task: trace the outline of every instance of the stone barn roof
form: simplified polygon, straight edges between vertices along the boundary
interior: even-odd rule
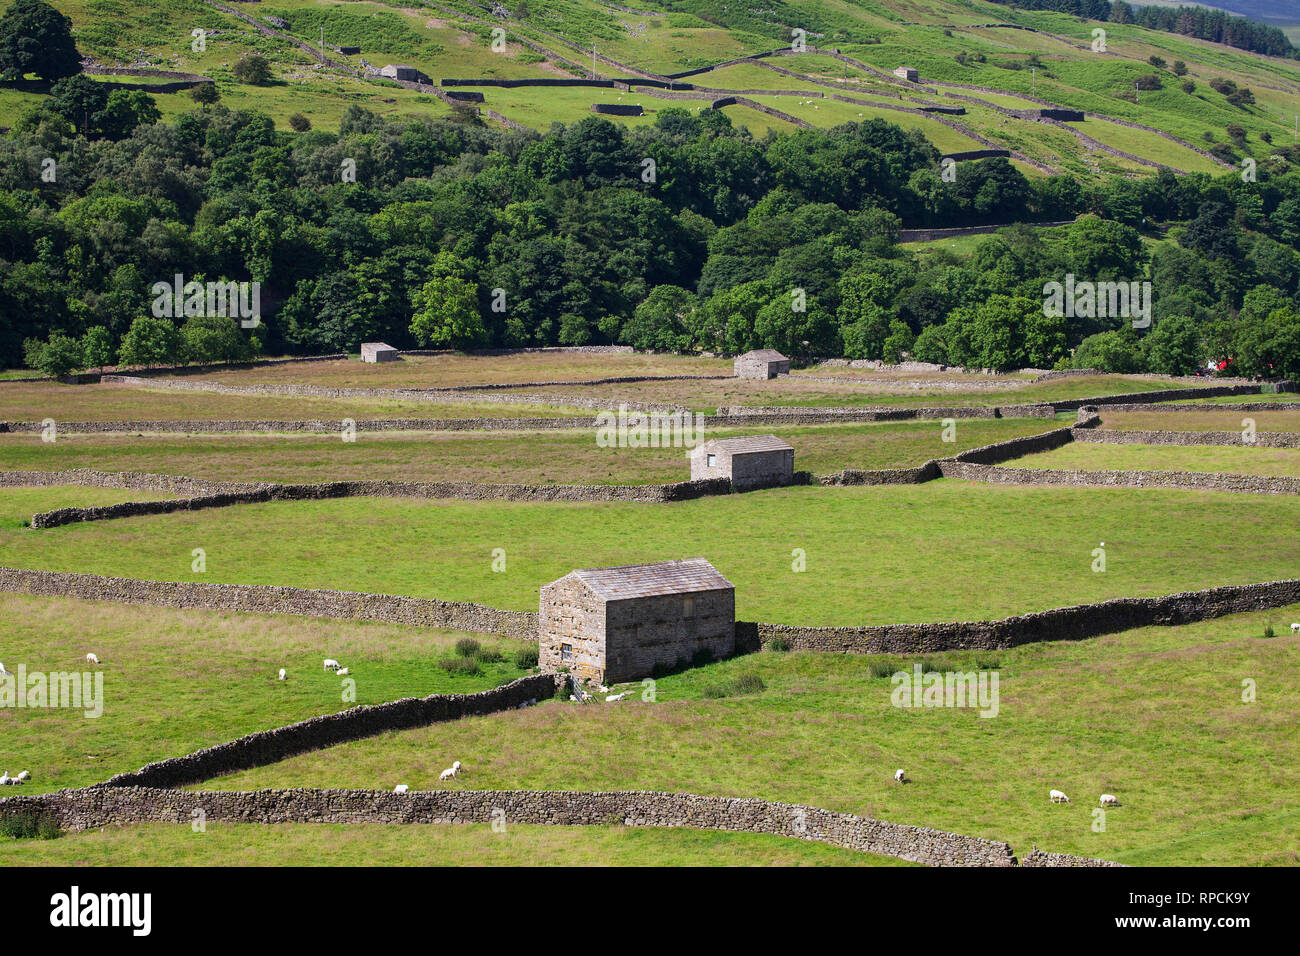
[[[752,350],[743,354],[738,358],[760,361],[770,362],[789,361],[788,357],[775,350],[769,349],[763,349],[759,350]]]
[[[596,569],[575,570],[572,574],[591,589],[601,600],[612,601],[734,588],[706,559],[697,558],[645,564]]]
[[[773,435],[764,435],[760,436],[748,436],[720,439],[712,439],[703,443],[700,447],[722,450],[732,454],[743,454],[793,450],[791,445]]]

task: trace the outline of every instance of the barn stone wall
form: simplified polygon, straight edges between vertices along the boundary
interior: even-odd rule
[[[1276,432],[1257,432],[1251,442],[1244,441],[1242,431],[1181,431],[1159,430],[1110,430],[1078,431],[1074,440],[1093,443],[1159,445],[1174,446],[1222,446],[1282,448],[1300,448],[1300,433]]]
[[[554,673],[564,668],[583,680],[603,681],[606,653],[606,620],[603,602],[574,575],[565,576],[540,588],[538,635],[539,645],[539,666],[543,673]],[[571,657],[566,659],[562,653],[562,644],[571,647]]]
[[[672,594],[609,602],[606,606],[605,638],[606,652],[604,673],[599,677],[604,683],[630,681],[650,676],[660,667],[666,669],[689,664],[702,652],[708,652],[715,659],[727,658],[735,654],[735,590],[724,589],[688,594]],[[688,616],[685,606],[689,600],[691,610]]]
[[[1186,490],[1203,490],[1257,494],[1300,494],[1299,478],[1178,471],[1071,470],[1003,467],[948,460],[938,463],[944,477],[998,484],[1045,486],[1158,488]]]

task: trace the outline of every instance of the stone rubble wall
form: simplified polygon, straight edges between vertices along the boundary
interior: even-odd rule
[[[472,694],[437,694],[422,698],[408,698],[380,704],[356,706],[340,712],[319,716],[270,730],[257,732],[176,758],[169,758],[146,765],[138,771],[116,775],[90,790],[123,787],[174,788],[281,761],[293,756],[389,732],[418,728],[434,723],[516,709],[532,700],[549,699],[570,683],[567,675],[530,675],[489,690]]]
[[[197,382],[118,375],[103,375],[102,383],[119,384],[147,388],[240,395],[274,395],[334,399],[381,399],[450,404],[465,404],[463,392],[441,389],[352,387],[344,388],[294,383],[230,385],[214,382]],[[473,401],[477,403],[519,404],[613,410],[623,407],[639,411],[670,413],[688,410],[681,406],[658,403],[601,400],[572,395],[493,393],[476,393]]]
[[[534,612],[501,610],[473,603],[380,594],[281,586],[220,584],[201,582],[164,582],[76,573],[18,569],[0,567],[0,591],[42,596],[107,601],[181,609],[195,609],[268,614],[287,614],[342,620],[362,620],[490,634],[531,641],[536,640],[538,615]]]
[[[1120,598],[1094,604],[1072,606],[989,621],[881,625],[850,627],[823,627],[737,622],[737,650],[752,651],[779,637],[793,650],[862,654],[924,654],[955,650],[1001,650],[1035,642],[1085,639],[1147,626],[1175,626],[1246,612],[1284,607],[1300,602],[1300,578],[1259,584],[1228,586],[1150,598]]]
[[[299,789],[246,791],[181,791],[141,785],[119,785],[0,800],[0,811],[31,810],[55,812],[65,829],[78,831],[128,823],[172,823],[189,826],[193,811],[202,810],[208,822],[246,823],[443,824],[488,823],[503,816],[507,825],[612,825],[687,828],[771,834],[902,859],[929,866],[1016,866],[1009,844],[922,827],[899,824],[812,807],[750,799],[653,792],[491,791],[455,790],[396,793],[375,790]]]
[[[1279,477],[1201,472],[1140,470],[1134,471],[1100,470],[1091,471],[1005,467],[944,459],[939,464],[943,477],[995,484],[1046,486],[1157,488],[1187,490],[1202,490],[1256,494],[1300,494],[1300,478]]]
[[[1073,437],[1078,441],[1093,443],[1190,446],[1234,446],[1239,447],[1300,448],[1300,433],[1276,432],[1256,432],[1252,442],[1245,441],[1241,431],[1181,431],[1159,430],[1090,430],[1077,431]]]
[[[266,483],[221,487],[223,483],[213,483],[212,488],[191,497],[121,503],[95,507],[69,507],[33,515],[32,528],[50,528],[73,523],[278,501],[318,500],[351,497],[403,497],[429,499],[599,502],[659,502],[682,501],[717,494],[729,494],[733,489],[729,479],[709,479],[658,485],[572,485],[539,486],[516,484],[482,484],[467,482],[342,481],[310,484]],[[78,484],[86,484],[95,473],[80,472]],[[6,485],[5,474],[0,472],[0,486]],[[56,477],[47,483],[60,484]]]

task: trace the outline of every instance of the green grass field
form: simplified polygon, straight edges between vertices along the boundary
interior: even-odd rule
[[[26,842],[5,861],[14,866],[150,866],[162,864],[184,866],[636,866],[910,866],[904,861],[775,836],[685,829],[512,825],[507,820],[505,832],[496,832],[487,824],[453,825],[208,824],[204,833],[194,833],[188,825],[148,824],[67,834],[53,841]]]
[[[1010,463],[1017,467],[1043,469],[1193,471],[1300,478],[1300,449],[1235,446],[1179,446],[1075,442],[1052,451],[1025,456]]]
[[[0,550],[6,565],[166,580],[293,585],[467,600],[510,609],[536,610],[539,586],[575,569],[703,555],[736,585],[738,619],[825,625],[992,618],[1115,597],[1155,595],[1219,585],[1295,577],[1300,569],[1300,501],[1288,496],[1126,489],[1019,488],[943,480],[922,485],[845,488],[798,487],[661,505],[349,499],[261,504],[71,525],[40,531],[22,527],[34,511],[82,502],[73,489],[63,499],[48,489],[0,491]],[[1106,541],[1108,571],[1093,574],[1091,551]],[[207,573],[190,572],[191,550],[206,550]],[[492,572],[492,551],[506,550],[507,572]],[[794,548],[806,551],[806,572],[792,572]]]
[[[1144,865],[1297,865],[1300,842],[1300,739],[1293,731],[1300,714],[1300,642],[1286,624],[1300,617],[1300,606],[1173,628],[1148,628],[1086,641],[1028,645],[1011,651],[934,655],[938,670],[996,669],[999,674],[999,712],[987,720],[970,708],[893,708],[889,676],[873,677],[866,657],[763,652],[657,680],[655,703],[634,698],[615,704],[546,703],[542,706],[362,740],[209,781],[199,789],[353,785],[386,788],[400,780],[414,788],[657,789],[797,802],[1008,841],[1020,856],[1033,846]],[[742,672],[756,672],[767,685],[762,693],[719,699],[705,697],[707,687]],[[1092,832],[1092,809],[1103,791],[1119,796],[1122,807],[1107,812],[1105,833]],[[437,784],[437,773],[451,759],[462,760],[466,774],[451,784]],[[901,788],[891,781],[894,768],[903,766],[913,782]],[[1070,806],[1049,803],[1051,787],[1071,795]],[[1245,679],[1257,682],[1257,700],[1242,702]],[[1269,623],[1279,636],[1261,637]]]
[[[1248,427],[1247,419],[1253,420],[1257,431],[1268,432],[1300,432],[1300,405],[1293,411],[1252,410],[1244,411],[1223,410],[1217,411],[1208,406],[1205,411],[1149,412],[1144,411],[1118,412],[1103,410],[1101,429],[1135,430],[1196,431],[1242,431]],[[1278,396],[1259,396],[1265,398]]]
[[[521,642],[477,636],[483,645],[501,650],[503,662],[482,664],[479,675],[452,675],[436,664],[463,634],[426,628],[285,616],[192,611],[0,593],[0,610],[7,622],[1,652],[9,672],[24,664],[29,674],[94,670],[103,672],[102,716],[87,717],[84,710],[0,708],[4,768],[15,774],[26,768],[34,774],[23,794],[86,786],[166,757],[177,756],[246,734],[354,706],[437,693],[472,693],[505,683],[525,673],[512,662]],[[326,656],[349,666],[355,700],[344,700],[345,679],[321,670]],[[88,668],[83,658],[93,650],[102,667]],[[276,678],[281,666],[289,672],[285,683]]]
[[[689,480],[691,467],[684,447],[650,448],[599,447],[594,428],[527,433],[499,432],[358,433],[356,441],[344,443],[338,435],[299,434],[150,436],[86,434],[66,436],[47,444],[36,432],[0,436],[0,470],[56,470],[71,468],[179,474],[202,478],[306,482],[351,479],[433,480],[541,484],[651,484]],[[966,449],[1048,430],[1058,423],[1036,419],[962,419],[955,424],[955,442],[945,442],[942,421],[806,426],[764,426],[759,430],[779,436],[796,448],[796,468],[821,476],[847,468],[864,469],[910,467]],[[704,429],[697,440],[753,434],[754,429]]]

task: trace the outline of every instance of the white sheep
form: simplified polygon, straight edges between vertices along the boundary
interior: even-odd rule
[[[1294,622],[1290,625],[1292,633],[1300,633],[1300,622]],[[0,664],[0,673],[3,673],[3,666],[4,665]]]
[[[86,662],[92,664],[97,665],[100,663],[98,658],[96,654],[92,653],[87,653],[85,657]]]
[[[904,770],[900,768],[901,769],[897,769],[893,777],[894,780],[899,783],[905,783],[906,781]]]
[[[278,679],[281,681],[285,681],[287,677],[287,673],[286,669],[282,668],[278,672]]]
[[[6,769],[1,776],[0,774],[0,785],[8,785],[10,782],[10,778]]]
[[[11,674],[7,670],[2,662],[0,662],[0,675],[7,675]]]
[[[1068,796],[1063,792],[1055,789],[1051,789],[1049,795],[1051,802],[1056,803],[1070,803]]]
[[[349,668],[344,667],[337,670],[336,673],[337,676],[347,676],[350,672]]]
[[[440,774],[439,780],[444,781],[453,778],[458,777],[461,769],[461,763],[458,761],[454,761],[452,767],[445,770]]]
[[[1118,800],[1114,795],[1108,794],[1102,794],[1100,797],[1100,805],[1103,807],[1115,807],[1119,806]]]
[[[405,784],[400,784],[395,787],[393,793],[404,794],[409,791],[409,786]]]
[[[25,783],[31,776],[29,771],[25,770],[19,773],[14,779],[20,783]]]
[[[607,694],[610,692],[610,688],[601,684],[599,687],[599,692],[603,694]]]
[[[618,694],[605,696],[606,702],[615,702],[623,700],[627,696],[628,692],[625,691]]]
[[[331,659],[325,659],[323,662],[323,670],[339,669],[340,664],[337,660]]]

